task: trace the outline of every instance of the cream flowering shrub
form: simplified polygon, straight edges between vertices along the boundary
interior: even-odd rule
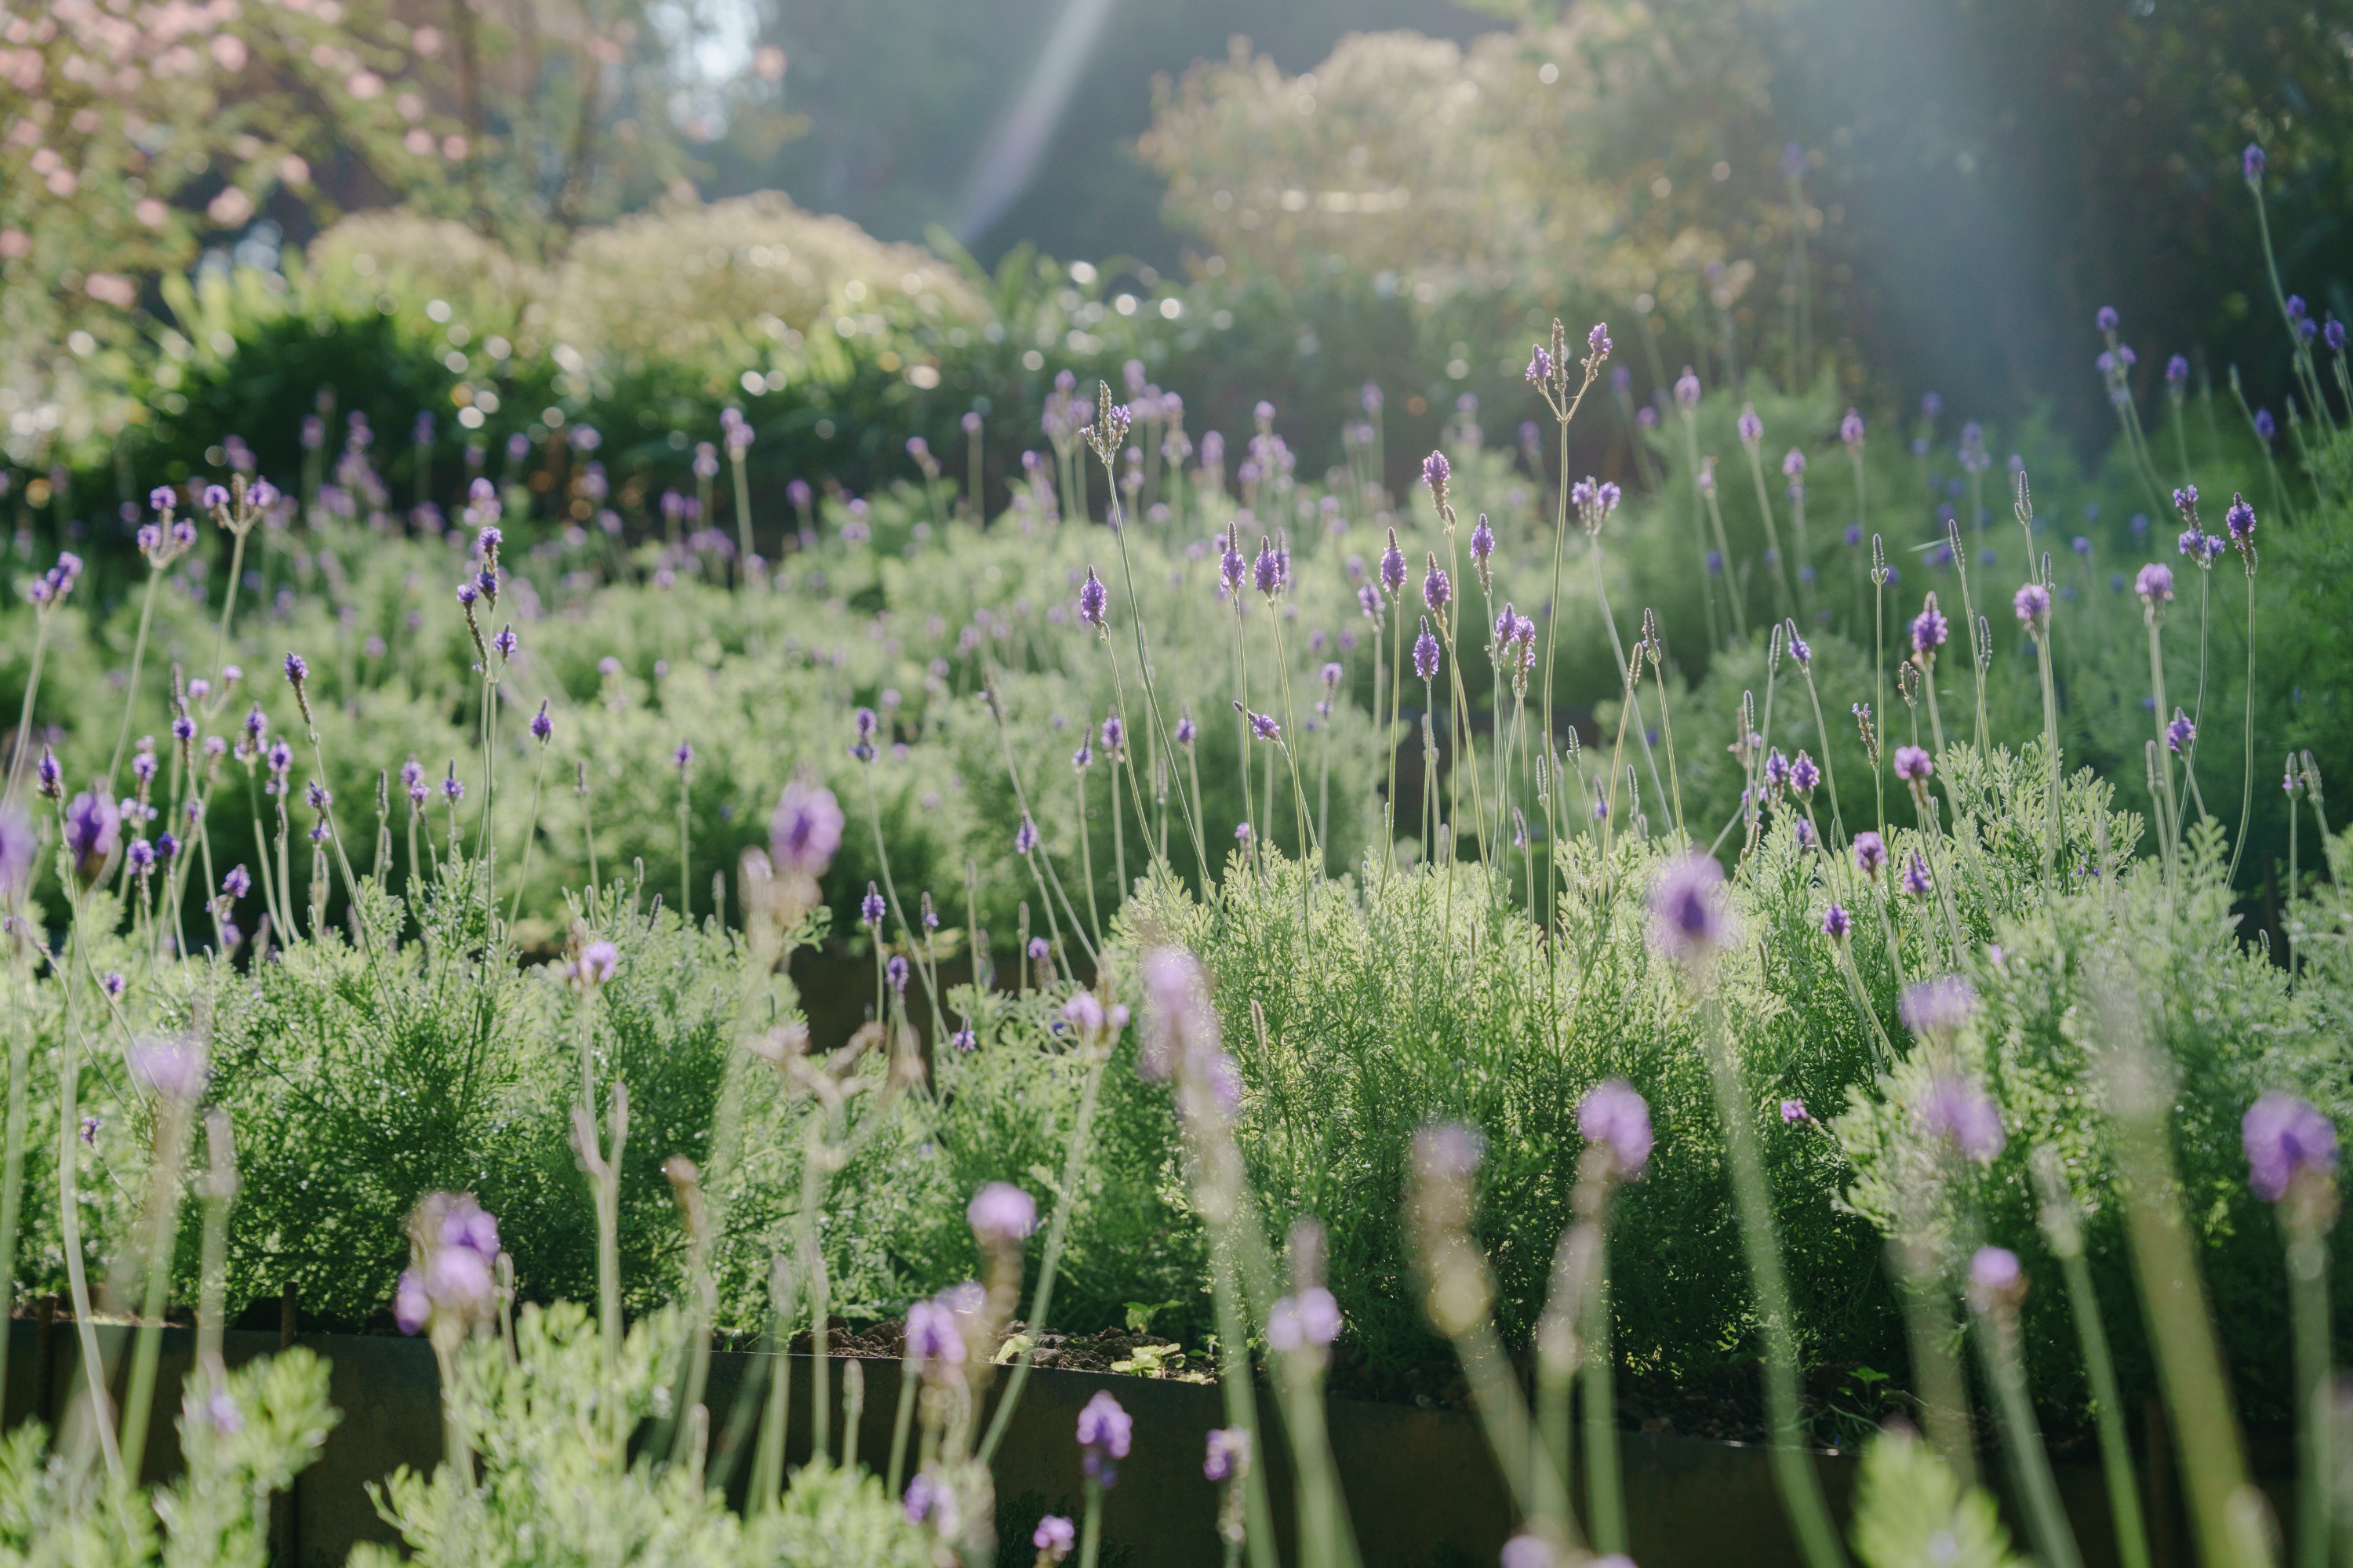
[[[1670,302],[1698,302],[1701,289],[1755,275],[1736,269],[1739,250],[1787,236],[1790,196],[1778,172],[1751,158],[1725,164],[1720,148],[1767,143],[1767,71],[1721,16],[1665,15],[1634,4],[1580,6],[1558,21],[1482,36],[1466,46],[1404,32],[1349,36],[1314,69],[1293,77],[1240,44],[1226,62],[1198,65],[1162,95],[1141,153],[1169,182],[1166,210],[1223,254],[1293,284],[1328,270],[1394,277],[1425,303],[1462,290],[1502,290],[1546,301],[1577,289],[1622,300],[1647,291]],[[1688,112],[1694,90],[1708,93],[1712,114]]]

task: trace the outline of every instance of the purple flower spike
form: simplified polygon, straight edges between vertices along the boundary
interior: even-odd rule
[[[1286,1354],[1312,1347],[1320,1348],[1335,1341],[1343,1326],[1340,1311],[1329,1291],[1318,1286],[1280,1298],[1272,1304],[1265,1330],[1271,1348]]]
[[[1916,897],[1925,897],[1934,887],[1926,863],[1920,853],[1915,850],[1909,854],[1902,878],[1905,890]]]
[[[1042,1516],[1033,1533],[1032,1545],[1050,1563],[1060,1563],[1071,1553],[1076,1540],[1075,1527],[1071,1520],[1063,1516],[1050,1514]]]
[[[1976,991],[1965,977],[1954,973],[1909,986],[1899,1000],[1899,1016],[1906,1028],[1919,1034],[1949,1034],[1965,1026],[1976,1014],[1978,1001]]]
[[[878,930],[886,912],[885,901],[875,883],[870,882],[869,891],[860,901],[860,917],[863,923]]]
[[[1845,938],[1852,931],[1852,919],[1848,912],[1834,901],[1827,909],[1821,922],[1821,928],[1825,935],[1835,940]]]
[[[2031,630],[2037,629],[2046,622],[2051,609],[2051,597],[2048,589],[2040,584],[2031,582],[2021,587],[2013,597],[2013,609],[2019,621]]]
[[[1763,430],[1762,420],[1752,406],[1746,406],[1736,422],[1736,429],[1739,439],[1746,444],[1753,446],[1761,440]]]
[[[2095,313],[2095,329],[2104,334],[2113,334],[2117,330],[2119,323],[2118,313],[2112,307],[2103,306]]]
[[[1097,576],[1091,565],[1086,578],[1080,590],[1078,601],[1078,613],[1082,623],[1101,630],[1103,626],[1108,597],[1107,586]]]
[[[1443,452],[1434,450],[1425,459],[1422,465],[1422,480],[1434,495],[1442,498],[1451,475],[1451,465]]]
[[[2002,1247],[1988,1245],[1978,1248],[1973,1255],[1967,1277],[1967,1295],[1972,1308],[1982,1313],[2002,1307],[2015,1306],[2024,1294],[2025,1281],[2020,1261],[2014,1253]]]
[[[910,967],[904,956],[893,954],[886,964],[886,976],[889,983],[894,992],[903,995],[910,975]]]
[[[1533,347],[1531,358],[1525,372],[1525,379],[1532,385],[1541,385],[1550,380],[1554,367],[1548,350],[1541,344]]]
[[[1906,745],[1897,747],[1893,763],[1897,777],[1908,783],[1924,781],[1934,774],[1934,762],[1923,747]]]
[[[2174,582],[2172,571],[2161,563],[2150,563],[2139,569],[2135,584],[2136,591],[2145,603],[2152,608],[2158,604],[2170,601],[2174,596]]]
[[[1588,331],[1588,344],[1589,356],[1598,361],[1608,358],[1614,347],[1606,324],[1598,323]]]
[[[1388,531],[1388,545],[1379,563],[1379,579],[1384,591],[1393,598],[1401,592],[1407,575],[1406,562],[1393,528]]]
[[[1840,428],[1840,436],[1842,442],[1850,448],[1859,447],[1864,439],[1865,424],[1858,411],[1850,408],[1842,418]]]
[[[1983,1089],[1965,1078],[1943,1077],[1931,1082],[1917,1109],[1925,1129],[1933,1137],[1947,1139],[1966,1157],[1979,1163],[1989,1163],[2000,1153],[2007,1140],[1999,1109]]]
[[[284,675],[290,683],[299,688],[306,681],[308,673],[307,662],[299,653],[290,652],[285,658],[283,665]]]
[[[2232,541],[2244,552],[2250,548],[2256,524],[2256,517],[2253,508],[2240,494],[2234,493],[2232,503],[2225,514],[2226,527]]]
[[[1025,815],[1017,831],[1014,842],[1014,847],[1017,854],[1026,856],[1033,851],[1038,842],[1038,831],[1032,820]]]
[[[133,1081],[154,1095],[184,1104],[192,1102],[202,1094],[209,1074],[203,1047],[194,1041],[169,1037],[135,1044],[127,1053],[127,1064]]]
[[[1866,830],[1856,834],[1853,842],[1853,852],[1858,868],[1874,881],[1887,863],[1888,853],[1883,838],[1878,832]]]
[[[1427,617],[1421,620],[1421,630],[1412,648],[1413,665],[1416,675],[1427,683],[1434,680],[1438,673],[1440,657],[1440,644],[1430,630]]]
[[[1813,1119],[1803,1099],[1790,1098],[1780,1101],[1779,1111],[1784,1124],[1793,1126],[1810,1123]]]
[[[1938,611],[1932,598],[1923,610],[1912,622],[1910,631],[1912,644],[1915,657],[1926,658],[1930,656],[1947,641],[1949,626],[1948,619]]]
[[[1643,1097],[1623,1079],[1612,1078],[1596,1085],[1580,1102],[1577,1115],[1579,1134],[1591,1146],[1606,1150],[1618,1177],[1628,1181],[1639,1180],[1654,1142],[1648,1106]]]
[[[1685,410],[1695,408],[1702,396],[1701,384],[1692,366],[1686,366],[1673,385],[1673,397],[1678,407]]]
[[[1247,1474],[1250,1459],[1250,1433],[1245,1428],[1219,1428],[1208,1433],[1204,1467],[1205,1479],[1219,1483]]]
[[[2170,750],[2179,755],[2195,740],[2197,732],[2195,725],[2182,709],[2177,707],[2175,714],[2165,728],[2166,740]]]
[[[1108,1391],[1098,1390],[1082,1411],[1077,1421],[1076,1436],[1082,1451],[1082,1470],[1089,1480],[1106,1489],[1116,1483],[1116,1462],[1128,1457],[1133,1440],[1133,1419]]]
[[[1694,852],[1671,862],[1657,875],[1650,891],[1651,944],[1655,952],[1676,962],[1702,962],[1732,938],[1732,919],[1725,903],[1723,869],[1712,857]]]
[[[1433,614],[1438,613],[1451,598],[1451,582],[1445,571],[1437,565],[1433,551],[1427,554],[1427,569],[1423,586],[1423,597],[1426,607]]]
[[[2260,144],[2250,143],[2242,152],[2242,177],[2249,185],[2260,185],[2263,178],[2266,163],[2265,152]]]
[[[2242,1145],[2250,1165],[2250,1183],[2259,1198],[2274,1203],[2285,1196],[2299,1175],[2327,1179],[2337,1166],[2337,1136],[2332,1122],[2306,1100],[2278,1090],[2262,1096],[2245,1113],[2242,1126]]]

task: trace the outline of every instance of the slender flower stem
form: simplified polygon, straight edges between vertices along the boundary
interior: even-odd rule
[[[1724,1125],[1735,1194],[1764,1345],[1764,1392],[1772,1437],[1771,1459],[1775,1483],[1809,1568],[1842,1568],[1846,1561],[1819,1478],[1801,1446],[1798,1351],[1786,1281],[1740,1064],[1718,1001],[1711,992],[1701,1002],[1719,1118]]]
[[[2297,1490],[2295,1561],[2298,1568],[2328,1568],[2332,1530],[2332,1487],[2337,1477],[2335,1449],[2335,1393],[2331,1372],[2327,1239],[2337,1201],[2333,1184],[2327,1185],[2325,1203],[2306,1192],[2293,1191],[2280,1206],[2285,1236],[2292,1312],[2300,1478]],[[2306,1174],[2296,1179],[2318,1186],[2327,1179]]]
[[[80,986],[71,970],[88,964],[83,927],[86,895],[73,896],[72,950],[64,978],[67,1018],[60,1043],[58,1158],[58,1173],[61,1238],[92,1421],[109,1476],[120,1481],[123,1464],[116,1444],[82,1247],[78,1185],[79,1079],[81,1029],[77,1002]]]
[[[1996,1414],[2017,1489],[2024,1500],[2026,1516],[2037,1559],[2048,1568],[2081,1568],[2082,1560],[2063,1509],[2034,1417],[2018,1344],[2014,1309],[2005,1305],[1978,1314],[1976,1325],[1980,1356],[1996,1393]]]
[[[116,746],[106,774],[107,787],[111,791],[125,750],[135,713],[144,652],[149,639],[154,606],[164,574],[163,566],[152,564],[125,692],[125,707]],[[29,714],[30,694],[28,690],[27,710]]]
[[[1023,1391],[1035,1357],[1038,1340],[1045,1329],[1080,1179],[1091,1152],[1092,1130],[1103,1075],[1111,1054],[1109,1040],[1086,1046],[1092,1058],[1082,1083],[1076,1117],[1033,1290],[1028,1320],[1028,1340],[1009,1376],[975,1457],[984,1467],[992,1460]]]
[[[2224,885],[2234,885],[2237,870],[2244,852],[2253,795],[2255,623],[2254,564],[2251,554],[2246,562],[2246,608],[2247,611],[2244,751],[2241,818]]]
[[[32,716],[44,667],[46,651],[53,616],[47,609],[36,612],[36,632],[29,670],[5,790],[0,792],[0,800],[13,800],[25,761],[28,754]]]
[[[2149,1549],[2112,1358],[2097,1298],[2084,1254],[2079,1215],[2055,1150],[2037,1148],[2031,1161],[2042,1200],[2039,1221],[2052,1249],[2060,1261],[2078,1341],[2090,1382],[2105,1477],[2121,1568],[2151,1568]]]

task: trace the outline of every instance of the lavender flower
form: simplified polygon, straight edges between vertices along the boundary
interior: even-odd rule
[[[1934,762],[1923,747],[1906,745],[1899,747],[1894,753],[1894,764],[1896,776],[1909,784],[1923,781],[1934,774]]]
[[[1788,1098],[1780,1102],[1779,1112],[1785,1125],[1792,1126],[1810,1123],[1813,1119],[1804,1101],[1799,1098]]]
[[[13,906],[19,893],[29,884],[38,838],[30,821],[12,804],[0,804],[0,906]]]
[[[2104,334],[2112,334],[2117,330],[2119,323],[2118,313],[2111,306],[2102,306],[2095,313],[2095,328]]]
[[[1525,373],[1525,381],[1533,385],[1542,385],[1549,381],[1553,374],[1554,366],[1548,349],[1541,344],[1534,345],[1531,357]]]
[[[1865,436],[1865,423],[1856,409],[1850,408],[1842,418],[1839,431],[1841,441],[1851,449],[1859,448]]]
[[[903,995],[910,975],[910,966],[904,956],[894,954],[889,959],[886,965],[886,975],[888,982],[894,992]]]
[[[1058,1564],[1066,1559],[1073,1548],[1076,1538],[1074,1521],[1064,1516],[1049,1514],[1042,1516],[1032,1535],[1032,1544],[1049,1564]]]
[[[1422,481],[1430,489],[1436,499],[1442,504],[1451,473],[1451,466],[1443,451],[1433,450],[1423,461],[1421,473]]]
[[[2051,608],[2051,598],[2048,588],[2039,583],[2030,582],[2019,588],[2013,597],[2013,609],[2018,620],[2031,631],[2039,630],[2047,621]]]
[[[1471,549],[1483,586],[1492,581],[1489,562],[1496,545],[1496,538],[1485,514],[1481,513],[1470,538]]]
[[[1188,747],[1194,744],[1197,734],[1197,727],[1189,713],[1181,715],[1174,734],[1175,744]]]
[[[1932,889],[1933,885],[1926,861],[1918,851],[1910,852],[1902,879],[1905,888],[1915,896],[1925,897]]]
[[[1050,946],[1046,938],[1037,937],[1031,938],[1027,950],[1028,956],[1032,961],[1045,961],[1050,955]]]
[[[2278,1090],[2263,1095],[2245,1113],[2242,1126],[2242,1144],[2250,1167],[2250,1183],[2259,1198],[2274,1203],[2286,1195],[2299,1175],[2327,1180],[2337,1166],[2337,1135],[2330,1120],[2306,1100]]]
[[[1427,569],[1422,590],[1425,606],[1433,614],[1439,613],[1451,599],[1451,583],[1445,571],[1436,564],[1434,552],[1426,553]]]
[[[1434,680],[1439,669],[1440,654],[1440,644],[1430,630],[1428,619],[1421,619],[1421,630],[1412,648],[1413,665],[1416,675],[1426,683]]]
[[[1588,354],[1591,359],[1597,362],[1609,357],[1614,346],[1605,323],[1597,323],[1589,330],[1588,340]]]
[[[1711,856],[1693,852],[1668,863],[1653,881],[1650,895],[1651,948],[1662,956],[1684,964],[1699,964],[1733,938],[1733,920],[1725,904],[1723,870]]]
[[[1605,1151],[1614,1177],[1630,1181],[1640,1179],[1654,1141],[1647,1101],[1624,1079],[1611,1078],[1596,1085],[1581,1100],[1577,1114],[1579,1134],[1590,1148]]]
[[[2185,712],[2177,706],[2176,713],[2165,727],[2165,736],[2169,749],[2178,755],[2196,740],[2196,726]]]
[[[2276,436],[2276,422],[2268,408],[2258,408],[2253,417],[2253,423],[2254,431],[2260,439],[2268,445]]]
[[[1811,649],[1799,633],[1794,618],[1788,618],[1784,624],[1788,652],[1802,670],[1810,665]]]
[[[1802,749],[1794,761],[1788,765],[1787,779],[1788,787],[1799,795],[1810,795],[1820,781],[1820,767]]]
[[[1973,1309],[1982,1314],[2003,1308],[2014,1308],[2024,1296],[2025,1281],[2017,1255],[2001,1247],[1989,1245],[1978,1248],[1972,1257],[1967,1277],[1967,1297]]]
[[[1250,1465],[1251,1450],[1250,1431],[1244,1428],[1220,1428],[1210,1430],[1207,1436],[1206,1453],[1203,1469],[1205,1478],[1213,1482],[1222,1482],[1246,1475]]]
[[[491,646],[502,661],[510,662],[514,658],[519,647],[519,641],[511,626],[505,626],[491,641]]]
[[[1039,834],[1033,821],[1026,813],[1015,834],[1014,846],[1017,854],[1028,856],[1037,845]]]
[[[1102,630],[1103,626],[1108,596],[1107,586],[1099,578],[1093,567],[1090,565],[1085,581],[1081,587],[1078,599],[1078,614],[1082,623]]]
[[[2250,186],[2259,186],[2263,180],[2266,162],[2264,151],[2260,144],[2250,143],[2242,153],[2242,178]]]
[[[1398,544],[1395,529],[1390,528],[1388,535],[1388,546],[1379,562],[1378,576],[1383,589],[1390,598],[1396,598],[1401,593],[1407,574],[1406,561]]]
[[[1975,1015],[1978,1004],[1976,991],[1965,976],[1950,974],[1907,987],[1899,1001],[1899,1016],[1905,1027],[1916,1034],[1948,1035],[1963,1028]]]
[[[1761,440],[1763,430],[1762,421],[1751,404],[1745,407],[1736,422],[1737,435],[1744,444],[1754,447]]]
[[[1888,853],[1882,836],[1876,832],[1867,830],[1855,834],[1852,849],[1857,866],[1868,877],[1875,881],[1887,863]]]
[[[78,880],[87,888],[102,880],[121,850],[121,813],[118,806],[102,785],[75,796],[66,810],[63,838]]]
[[[191,1039],[164,1037],[133,1044],[125,1055],[132,1081],[150,1093],[185,1106],[200,1097],[209,1074],[202,1044]]]
[[[1702,386],[1692,366],[1686,366],[1673,385],[1673,397],[1678,407],[1685,410],[1695,408],[1702,396]]]
[[[2135,582],[2136,590],[2146,605],[2152,609],[2161,603],[2170,601],[2174,595],[2174,582],[2172,571],[2163,564],[2151,562],[2140,568]]]
[[[442,784],[441,789],[446,800],[453,807],[464,799],[466,791],[464,784],[455,778],[453,762],[452,762]]]
[[[1082,1450],[1082,1469],[1088,1480],[1107,1489],[1115,1484],[1117,1461],[1126,1458],[1131,1449],[1134,1420],[1107,1391],[1098,1390],[1081,1412],[1077,1424],[1076,1437]]]
[[[2232,503],[2225,514],[2226,528],[2232,543],[2238,546],[2242,555],[2252,558],[2253,537],[2256,523],[2255,512],[2241,494],[2234,493]]]
[[[871,881],[869,890],[860,902],[860,910],[861,921],[878,932],[886,912],[886,904],[876,884]]]
[[[1836,902],[1832,902],[1824,914],[1821,923],[1822,933],[1835,940],[1844,939],[1852,931],[1852,919],[1848,912]]]
[[[1293,1295],[1276,1299],[1270,1310],[1265,1330],[1270,1347],[1286,1355],[1311,1347],[1319,1349],[1335,1340],[1343,1326],[1340,1311],[1329,1290],[1314,1286]]]
[[[956,1052],[967,1054],[977,1048],[977,1038],[976,1033],[968,1026],[957,1030],[952,1033],[949,1044]]]
[[[1280,725],[1271,715],[1250,711],[1247,715],[1250,727],[1256,737],[1263,741],[1276,741],[1280,735]]]
[[[1262,536],[1261,549],[1252,564],[1252,580],[1254,588],[1263,596],[1271,599],[1283,588],[1287,575],[1286,564],[1267,537]]]
[[[56,800],[62,797],[62,768],[51,749],[45,745],[42,756],[37,766],[37,789],[44,799]]]
[[[567,962],[567,975],[582,990],[594,990],[611,980],[617,972],[619,954],[617,946],[609,940],[599,939],[582,946],[577,959]]]
[[[554,727],[553,721],[549,715],[547,702],[543,699],[538,711],[530,723],[530,730],[534,738],[544,745],[551,739]]]
[[[1948,619],[1938,611],[1933,593],[1927,599],[1923,610],[1911,623],[1910,635],[1915,659],[1923,662],[1932,660],[1936,652],[1947,640],[1949,627]]]
[[[1946,1075],[1930,1082],[1916,1109],[1925,1130],[1933,1137],[1948,1140],[1966,1157],[1979,1163],[1989,1163],[2005,1148],[2006,1137],[1998,1107],[1985,1091],[1968,1079]]]

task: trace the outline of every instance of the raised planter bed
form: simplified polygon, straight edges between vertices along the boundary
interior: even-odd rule
[[[1212,1384],[1041,1368],[1034,1372],[995,1467],[1001,1534],[1026,1533],[1039,1511],[1075,1512],[1082,1487],[1073,1433],[1078,1412],[1097,1389],[1109,1389],[1135,1417],[1134,1450],[1104,1507],[1106,1542],[1130,1568],[1206,1568],[1223,1560],[1214,1528],[1219,1491],[1200,1473],[1206,1432],[1223,1424],[1222,1402]],[[1328,1409],[1331,1437],[1366,1568],[1463,1568],[1493,1563],[1511,1528],[1507,1494],[1474,1417],[1461,1413],[1334,1398]],[[365,1487],[402,1464],[427,1470],[441,1455],[437,1371],[427,1343],[397,1336],[306,1333],[294,1339],[332,1363],[331,1400],[343,1417],[284,1512],[284,1530],[298,1568],[341,1568],[354,1543],[395,1539],[370,1502]],[[1624,1432],[1620,1441],[1633,1554],[1643,1568],[1799,1568],[1761,1446],[1666,1435]],[[79,1373],[70,1323],[17,1319],[10,1326],[7,1423],[38,1411],[54,1424]],[[151,1480],[176,1467],[177,1392],[190,1364],[193,1333],[171,1328],[164,1335],[158,1412],[144,1462]],[[2058,1479],[2089,1568],[2116,1562],[2097,1467],[2061,1464]],[[858,1453],[878,1465],[887,1453],[901,1366],[895,1360],[867,1359]],[[713,1355],[708,1400],[719,1428],[754,1355],[723,1351]],[[2186,1561],[2187,1539],[2170,1499],[2151,1510],[2159,1566]],[[1284,1446],[1271,1430],[1263,1444],[1279,1528],[1288,1537],[1290,1487]],[[1817,1454],[1814,1461],[1841,1517],[1852,1494],[1857,1463],[1849,1454]],[[807,1456],[809,1358],[796,1356],[790,1460]],[[280,1334],[231,1330],[225,1350],[232,1364],[278,1350]],[[101,1342],[127,1351],[127,1329],[102,1326]],[[834,1358],[828,1393],[839,1410],[843,1358]],[[2285,1518],[2286,1487],[2274,1484],[2274,1503]],[[1276,1402],[1261,1398],[1261,1415],[1272,1422]]]

